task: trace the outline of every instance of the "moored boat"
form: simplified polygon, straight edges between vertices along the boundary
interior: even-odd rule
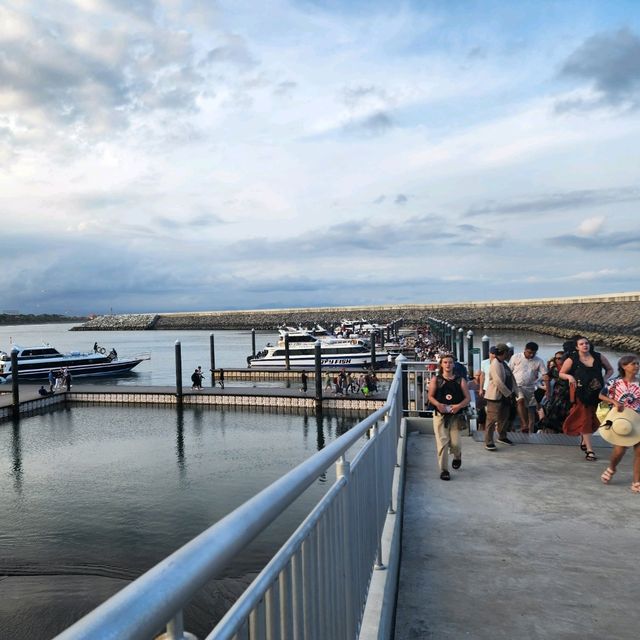
[[[249,367],[260,368],[286,368],[285,334],[288,334],[289,352],[289,366],[294,367],[313,367],[315,363],[315,343],[319,340],[321,347],[321,367],[367,367],[371,365],[371,348],[369,340],[362,338],[353,338],[347,339],[333,337],[329,335],[315,335],[310,331],[300,329],[287,331],[281,329],[279,339],[276,345],[267,344],[266,348],[254,357],[248,356],[247,361]],[[376,367],[387,364],[387,352],[375,353]]]
[[[78,352],[62,353],[49,345],[26,347],[15,345],[12,348],[17,350],[17,358],[19,378],[30,380],[47,379],[51,370],[67,369],[72,377],[101,376],[115,375],[128,372],[143,361],[150,359],[150,354],[146,353],[127,358],[120,358],[114,348],[107,354],[105,349],[96,347],[93,352]],[[0,350],[0,383],[7,382],[12,379],[12,371],[11,354]]]

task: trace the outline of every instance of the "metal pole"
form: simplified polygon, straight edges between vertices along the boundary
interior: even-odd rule
[[[215,387],[215,349],[214,334],[213,331],[210,335],[210,363],[211,379],[211,383],[212,387]]]
[[[464,341],[463,337],[464,333],[464,329],[460,326],[456,337],[458,345],[458,359],[460,362],[464,362]]]
[[[176,396],[179,403],[181,403],[183,394],[182,385],[182,371],[181,348],[181,344],[179,340],[176,340],[175,345],[175,360],[176,382]]]
[[[14,346],[11,351],[11,366],[12,388],[12,395],[13,417],[19,417],[19,381],[18,358],[18,349]]]
[[[375,332],[371,334],[370,344],[371,370],[375,370],[376,349],[375,340]]]
[[[316,410],[321,413],[322,410],[322,397],[323,389],[321,359],[321,341],[317,340],[314,345],[315,373],[315,396]]]
[[[289,340],[289,336],[288,332],[285,332],[284,335],[285,358],[285,368],[288,372],[290,369],[290,363]]]
[[[473,338],[474,334],[472,330],[467,331],[467,351],[468,349],[467,358],[468,372],[470,377],[474,376],[473,375]]]
[[[484,334],[481,340],[482,340],[482,360],[485,360],[489,358],[490,340],[489,336],[485,335]]]
[[[256,354],[256,335],[255,328],[252,328],[251,332],[252,340],[252,357],[255,358]]]
[[[458,360],[457,349],[456,341],[457,335],[457,329],[453,324],[451,328],[452,332],[452,347],[451,352],[453,356],[454,360]]]

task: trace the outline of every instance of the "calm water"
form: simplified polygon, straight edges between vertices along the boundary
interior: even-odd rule
[[[91,351],[95,340],[109,350],[114,346],[120,356],[131,356],[145,351],[151,353],[151,360],[142,362],[132,373],[125,376],[98,378],[82,378],[82,384],[157,385],[175,385],[175,340],[181,341],[182,353],[183,386],[190,386],[190,376],[196,366],[201,365],[206,373],[210,367],[209,342],[210,331],[156,331],[70,332],[71,324],[55,324],[51,325],[28,325],[0,327],[0,348],[8,352],[12,342],[24,346],[48,343],[62,351]],[[216,367],[231,368],[246,368],[246,357],[251,353],[251,331],[214,331]],[[502,331],[488,331],[492,344],[503,341],[512,343],[517,351],[522,351],[525,343],[531,339],[540,345],[539,357],[547,359],[562,346],[563,340],[543,334]],[[256,332],[256,350],[262,349],[267,342],[276,342],[277,332]],[[624,354],[604,348],[599,350],[609,358],[614,368],[619,357]],[[480,348],[483,332],[477,331],[475,338],[475,346]],[[261,382],[259,386],[284,386],[284,382]],[[250,382],[229,381],[234,386],[254,385]],[[205,385],[210,380],[207,375]]]
[[[358,418],[343,416],[312,416],[201,408],[186,409],[78,406],[24,419],[17,425],[0,423],[0,638],[48,639],[217,520],[356,423]],[[329,478],[321,478],[220,578],[209,585],[186,612],[189,628],[202,637],[298,524],[335,478],[332,471]]]

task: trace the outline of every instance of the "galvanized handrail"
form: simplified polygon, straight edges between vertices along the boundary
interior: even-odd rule
[[[231,560],[311,485],[332,464],[338,460],[339,479],[286,546],[294,551],[293,567],[279,568],[285,575],[278,592],[278,599],[290,599],[301,605],[292,607],[298,617],[290,624],[303,625],[303,638],[353,638],[358,626],[374,561],[380,562],[380,538],[387,508],[391,506],[391,485],[396,459],[396,448],[402,414],[402,371],[398,365],[385,405],[340,437],[289,472],[168,557],[58,636],[58,640],[84,639],[115,640],[151,638],[166,625],[168,638],[183,639],[182,610],[203,585],[221,573]],[[287,614],[278,613],[280,622],[276,625],[271,608],[271,619],[262,605],[263,614],[255,613],[255,596],[253,600],[246,620],[246,605],[242,599],[215,628],[210,638],[236,637],[271,638],[273,634],[263,635],[260,629],[288,627]],[[299,585],[305,566],[308,579],[321,571],[323,563],[338,551],[343,554],[341,564],[341,573],[334,581],[317,579],[323,584],[311,603],[308,590],[305,596]],[[372,437],[354,461],[352,473],[344,454],[371,429]],[[344,620],[328,619],[326,610],[336,611],[351,601],[350,610],[344,610]],[[309,532],[314,522],[313,539],[306,548],[296,547],[298,538]],[[351,530],[350,521],[369,522],[364,514],[373,515],[373,525]],[[287,552],[282,550],[268,566],[281,566]],[[360,553],[346,560],[344,555],[352,545]],[[353,577],[353,582],[345,586],[344,571]],[[348,495],[341,489],[345,486],[352,487]],[[377,422],[384,419],[384,426],[378,430]],[[369,464],[355,464],[366,457]],[[359,591],[351,593],[350,588],[355,585]],[[338,599],[336,585],[343,596]],[[339,628],[347,632],[338,634]],[[296,592],[291,591],[292,581]]]

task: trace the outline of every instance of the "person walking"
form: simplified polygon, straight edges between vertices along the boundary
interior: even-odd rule
[[[563,430],[566,435],[580,436],[580,449],[585,452],[585,461],[597,461],[592,444],[592,434],[599,428],[600,424],[596,416],[596,410],[600,400],[600,393],[613,372],[613,368],[605,356],[595,351],[587,338],[581,335],[576,341],[576,350],[568,355],[563,362],[559,376],[569,383],[573,403],[569,413],[563,424]]]
[[[55,377],[52,369],[50,369],[48,374],[49,392],[50,394],[54,394]]]
[[[598,432],[604,440],[613,445],[613,449],[607,469],[601,475],[602,483],[609,484],[617,470],[619,464],[629,448],[633,446],[634,454],[633,471],[631,489],[633,493],[640,493],[640,386],[638,382],[638,373],[640,369],[640,361],[636,355],[625,355],[618,360],[618,376],[610,380],[600,395],[600,399],[613,405],[612,409]]]
[[[219,370],[219,383],[221,388],[224,389],[225,387],[224,374],[224,370],[225,369],[221,368]]]
[[[505,361],[509,352],[509,347],[504,343],[498,343],[495,348],[495,356],[490,365],[489,372],[489,379],[485,396],[487,403],[486,413],[487,412],[484,442],[486,450],[494,452],[498,449],[494,442],[494,431],[498,431],[498,442],[511,446],[513,442],[507,437],[507,428],[509,423],[512,400],[518,393],[518,388],[512,373]]]
[[[522,353],[517,353],[510,359],[509,364],[518,387],[517,408],[522,433],[534,433],[536,402],[535,393],[538,383],[542,380],[544,384],[545,392],[548,401],[550,393],[549,378],[547,367],[544,361],[536,355],[538,351],[538,344],[534,342],[527,342]]]
[[[307,392],[308,384],[308,377],[306,371],[303,370],[301,374],[301,390],[305,393]]]
[[[71,387],[71,374],[68,368],[63,369],[63,381],[66,387],[66,391],[70,393]]]
[[[463,377],[454,375],[454,359],[452,355],[447,354],[440,359],[438,373],[431,378],[428,387],[428,400],[435,409],[433,420],[434,432],[436,440],[437,454],[441,480],[450,481],[450,474],[448,468],[448,458],[449,452],[453,454],[452,468],[458,470],[461,466],[461,455],[460,432],[466,425],[466,418],[461,411],[470,404],[470,397],[467,382]]]

